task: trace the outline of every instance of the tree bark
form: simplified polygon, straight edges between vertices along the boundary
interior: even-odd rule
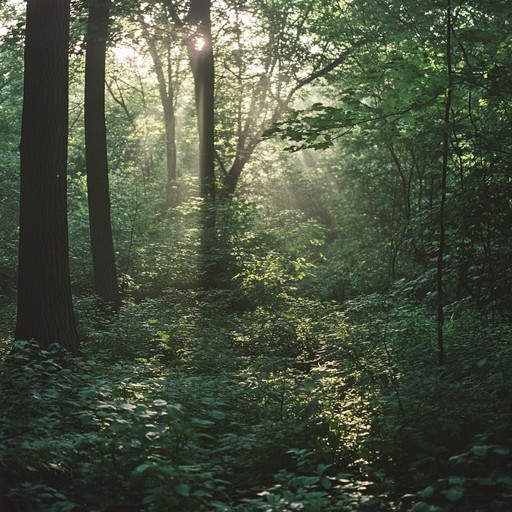
[[[249,158],[242,158],[237,154],[229,171],[224,178],[222,184],[222,197],[227,198],[232,197],[234,194],[238,183],[244,168]],[[253,150],[249,153],[252,154]]]
[[[156,45],[145,24],[144,19],[139,19],[147,43],[157,78],[159,93],[164,115],[164,122],[166,138],[166,152],[167,172],[166,195],[166,207],[169,208],[176,205],[177,201],[176,187],[177,179],[177,158],[176,135],[176,121],[174,101],[175,101],[175,88],[173,82],[173,74],[171,68],[171,63],[169,57],[167,64],[167,79],[164,70],[164,66]]]
[[[199,183],[200,195],[204,200],[201,213],[201,268],[202,272],[201,281],[204,288],[213,288],[217,285],[218,276],[221,272],[220,263],[216,255],[218,248],[215,228],[216,222],[215,200],[216,196],[214,132],[214,84],[215,80],[213,47],[211,31],[211,0],[191,0],[190,8],[185,21],[188,33],[185,42],[194,81],[199,143]]]
[[[215,176],[214,163],[215,159],[214,138],[214,83],[215,77],[213,48],[211,30],[211,0],[191,0],[190,9],[187,16],[186,23],[188,30],[186,45],[194,81],[199,141],[199,168],[200,196],[207,199],[215,199]]]
[[[104,302],[117,308],[120,302],[111,224],[106,132],[105,111],[105,64],[109,22],[110,0],[89,0],[89,13],[87,29],[87,38],[85,72],[85,128],[86,162],[90,230],[95,288],[96,293]]]
[[[445,217],[447,182],[447,176],[449,152],[449,140],[450,136],[449,125],[453,91],[452,76],[451,36],[452,28],[451,1],[448,0],[446,11],[446,60],[447,88],[445,104],[444,124],[443,150],[441,176],[441,199],[439,219],[439,226],[440,230],[437,260],[437,333],[438,355],[438,362],[441,367],[445,365],[445,360],[444,333],[443,327],[444,323],[444,295],[443,282],[444,260],[446,241],[446,221]]]
[[[36,340],[43,348],[56,341],[73,352],[79,351],[79,342],[73,311],[69,272],[67,206],[68,67],[68,52],[70,5],[68,0],[27,0],[25,51],[24,91],[20,153],[21,161],[20,184],[20,227],[18,283],[18,305],[15,338],[19,340]]]
[[[217,241],[215,228],[216,222],[216,211],[215,206],[216,190],[215,167],[215,124],[214,111],[215,73],[214,58],[211,28],[211,0],[191,0],[188,12],[184,20],[181,20],[173,0],[164,0],[172,20],[181,29],[185,35],[183,42],[186,48],[193,77],[197,118],[199,145],[199,186],[200,196],[204,199],[201,212],[201,267],[202,271],[201,282],[206,289],[215,287],[219,270],[219,263],[216,257]]]

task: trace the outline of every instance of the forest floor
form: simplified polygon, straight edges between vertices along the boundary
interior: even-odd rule
[[[117,316],[108,320],[97,313],[94,299],[85,297],[76,302],[84,354],[72,358],[56,346],[44,351],[28,342],[16,342],[12,350],[8,327],[13,322],[12,309],[3,308],[2,335],[0,442],[0,493],[6,510],[21,511],[334,511],[512,511],[512,394],[512,330],[503,324],[484,324],[476,314],[465,312],[453,316],[446,324],[448,364],[442,373],[436,365],[434,320],[420,307],[392,304],[386,297],[372,295],[342,304],[281,295],[263,304],[241,304],[233,291],[189,292],[170,290],[158,298],[126,302]]]

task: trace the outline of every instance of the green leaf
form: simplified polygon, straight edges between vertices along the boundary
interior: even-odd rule
[[[442,492],[449,501],[454,502],[460,500],[464,494],[465,491],[464,488],[458,486],[447,490],[447,491]]]
[[[139,475],[145,472],[152,467],[150,464],[142,464],[138,466],[132,471],[133,476],[134,475]]]
[[[118,407],[123,410],[131,411],[136,409],[136,406],[130,403],[120,403]]]
[[[423,502],[418,502],[412,507],[411,512],[430,512],[431,508],[429,505]]]
[[[328,468],[332,466],[331,464],[319,464],[317,467],[317,473],[320,475],[324,474],[324,473]]]
[[[209,416],[216,419],[224,419],[226,416],[224,412],[217,410],[211,410],[213,411],[208,411],[208,416]]]
[[[496,483],[494,479],[486,477],[482,477],[484,478],[476,478],[475,480],[479,485],[486,486],[492,486],[496,485]]]
[[[471,448],[471,453],[479,457],[485,456],[487,454],[488,450],[489,447],[486,445],[476,445]]]
[[[182,417],[184,413],[183,412],[180,405],[169,404],[166,409],[169,416],[174,419],[178,419]]]
[[[464,477],[456,476],[452,476],[448,478],[448,482],[451,484],[462,485],[466,482],[466,478]]]
[[[190,495],[190,485],[183,483],[178,483],[175,487],[176,492],[180,495],[186,497]]]
[[[435,490],[433,486],[428,486],[419,493],[422,499],[427,499],[433,495]]]
[[[322,478],[320,482],[322,487],[326,490],[327,490],[331,489],[332,485],[331,481],[330,480],[326,478]]]
[[[497,478],[496,477],[496,481],[510,488],[512,488],[512,477],[508,476],[501,476]]]
[[[111,432],[116,433],[122,432],[123,431],[127,428],[125,424],[119,423],[113,423],[110,427]]]

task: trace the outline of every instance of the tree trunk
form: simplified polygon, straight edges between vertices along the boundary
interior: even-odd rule
[[[203,198],[215,199],[215,179],[214,162],[215,158],[214,141],[214,60],[211,30],[211,20],[210,16],[211,0],[191,0],[190,9],[186,19],[189,32],[186,41],[186,45],[194,80],[199,140],[199,165],[200,193]]]
[[[111,225],[105,114],[105,69],[106,47],[108,36],[110,0],[89,0],[89,14],[88,21],[85,72],[85,142],[90,231],[95,289],[96,293],[104,302],[117,308],[120,302]]]
[[[204,200],[201,213],[201,266],[202,274],[201,281],[204,288],[212,288],[216,286],[219,270],[219,259],[216,253],[218,249],[215,229],[216,219],[215,199],[216,195],[215,170],[214,165],[215,160],[214,137],[214,60],[211,30],[211,0],[191,0],[190,7],[186,20],[188,34],[185,41],[194,81],[199,143],[199,177],[200,195]]]
[[[443,148],[443,155],[441,175],[441,200],[439,220],[439,226],[440,230],[437,263],[437,332],[438,354],[438,362],[441,367],[445,365],[445,358],[444,335],[443,329],[444,321],[444,296],[443,281],[444,257],[446,242],[445,214],[446,204],[447,178],[449,151],[449,139],[450,134],[449,127],[453,88],[452,79],[451,34],[452,30],[451,7],[450,0],[448,0],[446,14],[446,59],[447,81],[447,88],[445,104]]]
[[[167,171],[166,194],[166,208],[169,208],[177,204],[177,195],[176,191],[177,179],[177,158],[176,137],[175,96],[175,89],[173,81],[170,58],[167,59],[167,80],[164,70],[164,65],[161,58],[154,40],[149,32],[143,19],[139,20],[144,36],[146,39],[157,79],[161,104],[163,109],[166,140],[166,155]]]
[[[167,171],[166,194],[166,207],[169,208],[174,206],[178,203],[177,184],[177,158],[176,135],[176,123],[171,89],[171,85],[169,85],[169,89],[170,97],[167,104],[167,107],[164,106],[166,141]]]
[[[20,153],[21,161],[20,184],[20,223],[18,289],[18,305],[15,338],[19,340],[35,340],[43,347],[47,347],[50,343],[57,342],[73,352],[79,352],[79,342],[73,311],[69,273],[68,245],[67,202],[68,70],[69,0],[27,0],[25,50],[24,93]]]
[[[237,154],[229,171],[224,178],[222,184],[222,196],[227,198],[233,196],[235,192],[238,183],[247,160],[241,158]]]

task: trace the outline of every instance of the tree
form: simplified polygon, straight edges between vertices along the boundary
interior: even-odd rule
[[[176,26],[182,33],[193,77],[199,142],[199,189],[200,197],[204,199],[201,211],[201,251],[202,283],[205,288],[214,287],[220,272],[219,263],[216,258],[217,242],[215,229],[216,219],[216,214],[214,201],[216,197],[215,152],[215,67],[212,34],[211,9],[211,0],[191,0],[187,14],[184,18],[180,17],[174,2],[167,0],[166,4],[171,18]]]
[[[296,2],[257,0],[242,3],[232,0],[216,1],[214,10],[211,0],[193,0],[181,3],[173,0],[162,0],[177,31],[186,47],[193,76],[198,120],[201,195],[214,197],[216,193],[215,161],[221,172],[219,194],[224,197],[233,196],[243,171],[267,129],[282,117],[300,91],[310,84],[327,75],[345,62],[350,56],[352,51],[366,42],[360,33],[350,33],[341,44],[331,40],[330,33],[315,34],[312,30],[318,19],[332,14],[330,5],[307,0]],[[162,57],[146,28],[146,37],[158,77],[160,96],[170,110],[170,77],[166,82]],[[348,29],[343,25],[349,17],[344,11],[335,29],[346,35]],[[160,28],[158,38],[166,38],[165,31]],[[220,71],[215,73],[216,65]]]
[[[96,293],[103,301],[116,307],[120,304],[110,214],[110,203],[105,116],[105,62],[109,23],[110,0],[89,0],[89,7],[85,70],[85,134],[87,179],[90,229],[93,269]]]
[[[330,146],[340,137],[344,141],[336,147],[339,164],[340,189],[358,190],[351,194],[349,213],[360,219],[359,241],[364,239],[363,228],[379,236],[381,248],[377,243],[365,244],[380,253],[380,261],[390,261],[389,281],[383,287],[400,278],[416,280],[407,291],[440,312],[442,302],[454,309],[467,300],[497,319],[499,314],[508,317],[512,298],[501,277],[510,275],[511,190],[510,181],[510,89],[505,86],[510,77],[510,30],[510,4],[506,2],[451,2],[451,27],[448,34],[445,2],[420,3],[416,0],[377,3],[371,0],[358,0],[350,4],[355,7],[353,22],[371,30],[369,43],[355,52],[340,74],[332,74],[332,93],[326,96],[330,104],[315,103],[305,110],[290,112],[288,122],[277,127],[295,150],[306,147],[320,149]],[[446,40],[450,36],[452,71],[450,100],[447,108],[447,57]],[[431,293],[441,287],[435,276],[443,274],[441,294]],[[369,261],[367,249],[364,260]]]
[[[215,205],[211,203],[216,197],[215,159],[215,72],[213,46],[211,27],[211,0],[191,0],[189,11],[186,18],[187,34],[185,40],[186,47],[194,80],[195,97],[199,142],[199,179],[200,195],[204,200],[202,207],[201,254],[202,262],[202,283],[205,288],[215,287],[220,270],[219,263],[216,258],[217,242],[215,229],[216,219]]]
[[[225,146],[219,150],[222,174],[220,195],[227,198],[234,194],[244,170],[257,147],[262,142],[264,133],[288,111],[300,91],[327,75],[347,61],[355,49],[365,44],[367,38],[358,33],[348,33],[347,21],[350,17],[344,11],[327,3],[310,0],[301,0],[296,2],[259,0],[243,3],[227,0],[224,11],[230,19],[223,21],[221,38],[227,31],[223,25],[230,26],[231,40],[221,60],[226,71],[219,79],[217,88],[218,106],[222,105],[226,116],[217,115]],[[334,21],[336,38],[323,27],[316,34],[314,30],[321,19],[335,17]]]
[[[69,275],[66,184],[68,116],[68,49],[70,6],[68,0],[28,0],[26,21],[24,93],[20,150],[21,162],[19,262],[18,277],[18,305],[15,337],[19,340],[35,339],[43,348],[56,341],[73,352],[79,351],[79,341],[74,318]]]
[[[176,129],[176,104],[178,88],[177,77],[179,70],[179,59],[175,70],[173,69],[172,50],[174,39],[173,35],[165,22],[165,28],[160,27],[161,20],[159,19],[158,27],[151,32],[150,27],[141,14],[138,20],[151,57],[158,84],[159,95],[163,110],[165,131],[167,176],[166,189],[166,208],[177,205],[176,182],[178,177],[177,164]],[[153,6],[153,16],[157,14]]]
[[[214,97],[215,85],[215,72],[211,20],[211,0],[191,0],[186,16],[182,19],[175,4],[172,0],[165,0],[171,18],[178,29],[182,31],[184,43],[187,49],[190,65],[194,80],[194,85],[199,141],[199,170],[200,192],[201,197],[210,199],[215,197],[215,122],[214,113],[215,101]]]
[[[191,0],[190,8],[186,20],[188,28],[188,33],[185,40],[194,81],[199,141],[199,161],[200,195],[205,198],[215,198],[215,174],[214,163],[215,159],[214,112],[214,97],[215,83],[214,60],[211,26],[211,0]]]
[[[437,331],[438,357],[439,365],[443,366],[445,362],[444,334],[443,330],[444,318],[444,288],[443,284],[444,261],[446,241],[446,210],[448,166],[450,154],[450,127],[449,127],[452,104],[453,87],[452,84],[452,55],[451,40],[453,28],[452,25],[452,9],[450,0],[448,0],[446,10],[446,63],[447,85],[444,118],[444,131],[442,149],[441,188],[440,192],[439,235],[439,242],[437,258]]]

